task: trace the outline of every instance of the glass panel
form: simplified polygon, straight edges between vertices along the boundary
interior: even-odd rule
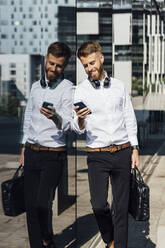
[[[29,97],[31,89],[43,75],[44,66],[44,58],[47,53],[48,46],[53,42],[58,41],[66,43],[70,47],[72,55],[69,63],[64,72],[64,77],[75,85],[75,56],[76,44],[75,27],[76,23],[75,16],[75,0],[62,1],[54,0],[49,0],[45,1],[39,0],[6,1],[0,0],[0,7],[0,71],[0,151],[0,168],[1,182],[11,178],[19,164],[19,160],[23,133],[23,123],[25,110]],[[75,244],[76,190],[76,183],[75,178],[76,164],[75,147],[72,146],[75,141],[75,135],[72,131],[67,131],[66,135],[67,155],[67,160],[61,155],[59,155],[59,166],[63,166],[63,172],[58,189],[56,190],[55,199],[53,205],[53,216],[54,238],[57,247],[68,247]],[[58,97],[54,97],[57,93],[50,93],[50,99],[48,96],[48,87],[42,89],[46,93],[43,97],[41,92],[35,95],[34,99],[40,99],[38,105],[34,105],[33,101],[31,117],[36,118],[34,122],[40,125],[36,126],[31,122],[34,129],[30,129],[31,137],[31,143],[36,143],[45,147],[64,146],[64,142],[62,136],[63,131],[58,131],[56,125],[54,133],[49,134],[50,129],[47,129],[47,123],[54,123],[39,113],[39,108],[42,104],[43,100],[47,98],[48,102],[52,101],[57,112],[61,114],[63,122],[65,118],[72,118],[68,114],[70,110],[68,103],[70,84],[65,81],[68,92],[64,90],[63,84],[61,91],[57,87],[51,91],[59,91]],[[15,218],[4,216],[1,204],[0,206],[0,217],[1,225],[0,230],[1,234],[0,241],[2,247],[29,247],[28,235],[27,231],[25,213]],[[45,190],[50,182],[48,178],[45,181]],[[58,138],[61,143],[55,142],[51,146],[50,143]],[[69,23],[66,13],[72,17]],[[52,157],[46,159],[48,166]],[[53,183],[57,181],[55,173]],[[29,187],[34,183],[31,179]],[[38,112],[34,115],[36,107]],[[43,142],[39,139],[43,136]],[[41,151],[42,154],[47,152]],[[37,115],[41,115],[38,119]],[[68,113],[65,109],[68,108]],[[45,124],[45,131],[43,127]],[[33,131],[35,134],[33,138]],[[62,95],[62,89],[64,94]],[[40,117],[42,121],[39,121]]]
[[[89,41],[95,41],[100,43],[104,57],[104,67],[110,76],[117,78],[124,82],[127,88],[133,104],[137,120],[139,145],[141,149],[140,152],[140,161],[143,161],[147,158],[143,155],[153,155],[162,143],[165,137],[165,126],[164,117],[165,109],[164,105],[165,79],[165,54],[164,50],[165,18],[164,12],[165,4],[163,0],[155,1],[141,1],[121,0],[109,1],[77,0],[77,50],[82,43]],[[85,151],[86,141],[86,137],[84,133],[83,135],[77,137],[77,192],[78,196],[77,201],[77,222],[78,246],[83,247],[103,247],[103,243],[98,242],[98,228],[93,215],[90,198],[88,182],[87,155]],[[87,76],[80,61],[77,58],[77,84],[84,80]],[[132,230],[130,230],[130,238],[129,242],[133,239]],[[147,223],[146,232],[148,234],[149,223]],[[155,245],[154,238],[150,245]],[[133,243],[128,243],[130,247]]]

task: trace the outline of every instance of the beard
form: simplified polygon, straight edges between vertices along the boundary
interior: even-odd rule
[[[61,74],[61,73],[51,71],[48,69],[46,69],[45,72],[46,72],[46,76],[48,80],[55,80],[59,78]]]
[[[93,71],[89,72],[89,76],[92,77],[93,80],[100,80],[103,74],[103,70],[104,72],[103,67],[103,63],[102,65],[101,63],[99,68],[94,68],[94,74]]]

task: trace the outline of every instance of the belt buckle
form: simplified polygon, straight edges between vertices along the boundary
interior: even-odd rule
[[[117,145],[113,144],[111,145],[110,146],[110,152],[113,153],[117,151],[112,149],[117,147],[115,146]]]
[[[112,153],[113,152],[112,149],[114,146],[114,144],[111,144],[108,148],[109,152]]]
[[[34,146],[33,144],[34,150],[39,151],[40,151],[40,147],[42,147],[38,144],[34,144]]]

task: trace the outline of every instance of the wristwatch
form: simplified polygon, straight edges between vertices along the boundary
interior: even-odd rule
[[[134,149],[139,150],[139,146],[138,145],[134,145],[130,147],[133,149],[131,150],[136,150]]]

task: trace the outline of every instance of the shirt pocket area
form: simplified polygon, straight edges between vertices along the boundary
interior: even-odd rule
[[[106,103],[108,110],[115,111],[115,112],[118,111],[122,111],[123,109],[123,98],[119,96],[120,97],[116,96],[114,97],[113,95],[113,97],[109,97],[107,101],[107,105]]]

